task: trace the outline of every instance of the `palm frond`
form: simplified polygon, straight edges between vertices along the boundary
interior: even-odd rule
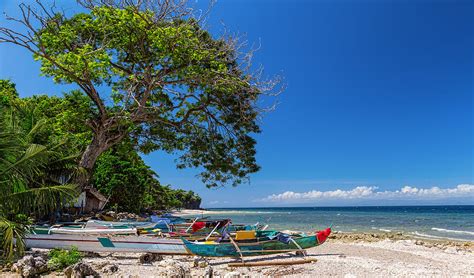
[[[34,176],[34,174],[38,173],[38,167],[44,165],[48,155],[46,146],[35,144],[30,144],[21,158],[4,168],[0,170],[0,176],[10,174],[14,174],[21,175],[27,178]]]
[[[29,229],[23,224],[14,222],[4,218],[0,218],[0,234],[1,244],[3,252],[3,257],[10,261],[14,258],[15,255],[22,255],[25,249],[25,245],[24,238]]]
[[[32,138],[45,127],[46,122],[47,123],[46,119],[40,119],[35,122],[32,123],[32,127],[31,128],[28,132],[27,134],[28,138]]]
[[[53,211],[58,208],[72,201],[79,196],[79,190],[77,186],[72,184],[66,184],[64,185],[45,186],[38,188],[33,188],[11,194],[4,196],[0,196],[0,203],[9,210],[26,214],[34,212],[44,213]]]

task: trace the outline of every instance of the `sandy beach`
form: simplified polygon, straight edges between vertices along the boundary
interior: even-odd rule
[[[109,253],[103,253],[93,257],[85,257],[82,261],[89,264],[104,277],[207,277],[212,268],[213,277],[364,277],[474,277],[474,242],[431,241],[415,239],[409,239],[402,235],[385,233],[375,234],[336,234],[321,246],[308,249],[308,257],[317,259],[319,261],[306,264],[287,266],[274,266],[229,268],[227,264],[236,260],[232,258],[211,258],[205,263],[195,266],[195,257],[189,256],[164,256],[163,260],[144,265],[138,262],[140,254],[131,253],[127,254]],[[301,260],[294,254],[281,254],[262,257],[249,257],[245,261],[280,260]],[[113,273],[107,273],[109,265],[116,265],[119,269]],[[64,273],[57,272],[46,275],[46,277],[63,277]],[[2,277],[21,277],[15,274],[3,272]]]
[[[201,216],[206,216],[223,213],[219,211],[208,210],[204,209],[183,209],[181,210],[174,210],[169,213],[173,215],[173,216],[182,217]]]
[[[243,268],[228,268],[227,263],[236,261],[233,259],[208,259],[213,269],[214,277],[235,277],[228,274],[237,271],[241,277],[282,277],[325,277],[329,276],[336,277],[420,277],[433,276],[446,277],[463,276],[467,277],[474,276],[474,255],[471,250],[453,247],[428,247],[417,245],[415,240],[400,240],[396,241],[386,240],[375,242],[357,242],[349,243],[336,240],[331,240],[319,247],[308,249],[308,256],[318,258],[317,262],[302,265],[288,266],[274,266]],[[156,273],[160,273],[162,266],[157,263],[149,266],[137,265],[137,255],[121,259],[118,254],[105,258],[99,258],[85,259],[85,261],[98,264],[102,261],[113,262],[119,264],[119,272],[113,277],[154,277]],[[193,267],[193,257],[174,258],[190,266],[190,273],[192,277],[204,276],[206,268]],[[273,259],[286,259],[291,258],[296,260],[300,257],[286,254],[264,257],[247,258],[248,261],[253,261]]]

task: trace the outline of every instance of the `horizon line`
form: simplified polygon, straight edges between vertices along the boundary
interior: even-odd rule
[[[448,204],[444,205],[440,204],[422,204],[418,205],[351,205],[329,206],[279,206],[251,207],[212,207],[200,208],[204,210],[211,209],[250,209],[280,208],[334,208],[365,207],[443,207],[466,206],[470,206],[474,207],[474,204],[461,204],[457,205],[453,204]]]

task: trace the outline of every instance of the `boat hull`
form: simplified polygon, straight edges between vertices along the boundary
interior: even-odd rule
[[[159,238],[147,236],[130,236],[132,235],[116,236],[85,235],[69,234],[53,234],[49,235],[41,234],[29,234],[25,239],[26,247],[33,248],[52,249],[56,248],[65,249],[70,249],[75,245],[79,251],[98,252],[148,252],[160,254],[179,255],[185,255],[189,254],[182,241],[178,239]]]
[[[245,243],[237,242],[239,251],[233,243],[200,242],[191,242],[183,238],[182,239],[189,253],[200,256],[209,257],[230,257],[249,256],[266,255],[293,251],[297,251],[317,246],[325,242],[331,231],[330,227],[324,231],[320,231],[313,235],[308,236],[294,237],[287,243],[283,243],[276,238],[264,240],[258,240],[254,242],[249,242]]]
[[[291,250],[297,251],[300,250],[297,245],[292,242],[287,244],[274,240],[269,240],[270,241],[252,243],[238,244],[240,251],[243,256],[249,256],[266,255],[287,252]],[[187,240],[183,239],[185,245],[189,252],[195,255],[209,257],[238,257],[240,254],[233,244],[226,243],[224,244],[211,244],[193,243]],[[311,236],[300,238],[295,240],[302,249],[313,247],[318,245],[316,236]]]

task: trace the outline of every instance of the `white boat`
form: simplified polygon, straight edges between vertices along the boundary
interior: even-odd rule
[[[188,253],[182,241],[178,238],[167,238],[161,237],[155,234],[143,235],[138,235],[138,229],[133,227],[126,227],[102,226],[101,223],[89,222],[84,225],[58,226],[46,227],[34,227],[24,240],[27,247],[32,248],[52,249],[56,248],[65,249],[70,249],[75,245],[79,251],[100,252],[149,252],[163,254],[170,254],[175,255]]]
[[[125,227],[134,228],[149,229],[156,228],[159,224],[160,223],[146,222],[122,222],[114,221],[116,222],[110,221],[92,220],[88,220],[90,221],[85,222],[85,228],[115,228],[120,229]]]
[[[137,229],[135,228],[123,228],[119,229],[109,228],[77,228],[53,227],[48,229],[49,234],[77,234],[98,235],[103,234],[107,235],[116,234],[133,234],[137,235]]]
[[[138,235],[138,230],[134,227],[124,226],[120,227],[104,226],[98,225],[92,222],[90,222],[71,225],[58,225],[43,227],[33,227],[31,231],[32,234],[45,234],[49,235],[54,234],[85,234],[96,235],[105,234],[109,235],[114,234],[131,234]]]
[[[70,249],[75,245],[79,251],[100,252],[148,252],[160,254],[177,255],[184,255],[189,254],[180,238],[162,238],[154,236],[124,235],[107,235],[78,233],[76,234],[68,234],[54,233],[52,234],[28,234],[25,239],[26,247],[33,248],[52,249],[56,248],[65,249]]]

